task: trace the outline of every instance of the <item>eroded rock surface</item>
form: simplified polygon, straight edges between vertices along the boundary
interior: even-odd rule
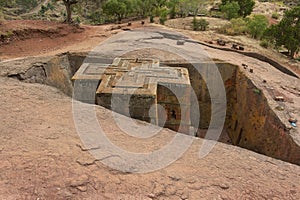
[[[6,78],[0,78],[1,89],[0,101],[1,99],[0,152],[1,164],[0,191],[2,199],[80,199],[84,198],[97,199],[223,199],[259,198],[300,199],[300,194],[300,170],[299,166],[294,165],[260,155],[240,148],[219,143],[207,157],[199,159],[198,152],[203,140],[197,139],[183,157],[167,167],[155,172],[144,174],[134,174],[118,172],[109,168],[94,159],[82,145],[75,128],[72,114],[71,99],[58,90],[48,86],[37,84],[29,84]],[[98,106],[96,112],[100,123],[111,141],[122,148],[134,152],[146,152],[160,148],[174,136],[174,132],[164,129],[161,134],[147,140],[129,137],[125,134],[114,124],[110,111]]]

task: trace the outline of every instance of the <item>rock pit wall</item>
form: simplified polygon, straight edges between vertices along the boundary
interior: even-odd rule
[[[224,63],[217,63],[218,68],[223,79],[225,87],[227,99],[227,113],[225,126],[230,137],[234,144],[269,156],[300,165],[300,148],[291,135],[291,132],[275,113],[270,106],[268,101],[273,101],[265,97],[264,91],[259,88],[236,66]],[[15,78],[26,82],[46,84],[57,88],[71,97],[73,90],[71,78],[82,63],[84,59],[84,54],[63,54],[54,57],[32,58],[22,59],[3,62],[0,63],[0,75]],[[208,90],[204,81],[191,65],[186,65],[189,71],[191,84],[197,96],[197,102],[191,102],[191,105],[199,102],[200,110],[200,121],[193,121],[193,115],[194,109],[191,107],[191,122],[193,126],[198,123],[200,128],[207,128],[209,124],[211,115],[210,106],[211,104]],[[172,66],[183,67],[185,64],[172,64]],[[209,64],[203,64],[203,66],[209,66]]]
[[[166,65],[177,67],[183,67],[187,68],[189,72],[190,80],[191,84],[197,98],[198,99],[191,98],[191,122],[192,126],[197,127],[201,129],[207,129],[209,126],[211,118],[211,100],[208,88],[204,78],[201,76],[203,75],[212,80],[211,83],[218,82],[214,79],[220,78],[208,68],[213,67],[217,67],[218,70],[224,83],[226,93],[227,103],[228,104],[233,102],[227,100],[234,97],[235,91],[235,82],[236,78],[237,66],[232,65],[227,63],[209,63],[193,64],[195,65],[190,64],[186,64],[182,63],[183,64],[168,64]],[[200,115],[200,122],[197,117],[193,117],[199,115],[197,106],[195,105],[199,105]],[[195,67],[201,67],[201,75]],[[226,99],[223,100],[226,101]]]
[[[263,90],[255,85],[239,67],[226,63],[217,62],[216,65],[223,80],[226,92],[227,106],[225,126],[226,130],[234,145],[249,149],[262,154],[296,164],[300,165],[300,147],[294,140],[285,124],[280,120],[270,106],[268,100],[265,95]],[[211,101],[208,89],[204,80],[192,64],[168,64],[169,66],[186,67],[189,71],[191,84],[196,94],[198,102],[191,102],[191,121],[193,126],[202,129],[207,129],[211,120]],[[214,64],[206,63],[201,63],[201,73],[209,77],[207,68],[212,66]],[[194,120],[193,115],[197,114],[195,109],[192,107],[197,103],[199,104],[200,116],[200,122]],[[274,101],[273,99],[269,99],[269,101]],[[213,73],[211,76],[214,77]]]
[[[72,96],[73,92],[73,86],[71,80],[71,78],[81,65],[85,57],[85,53],[71,54],[68,53],[55,56],[47,57],[36,57],[6,61],[0,63],[0,76],[4,76],[18,79],[18,80],[30,83],[37,83],[49,85],[55,87],[59,89],[68,96]]]
[[[70,64],[67,56],[64,56],[60,57],[55,57],[50,60],[45,66],[46,76],[46,84],[58,88],[63,92],[69,96],[71,96],[73,92],[72,82],[71,81],[71,76],[70,76],[72,72]]]
[[[237,73],[235,83],[235,96],[227,99],[229,100],[227,109],[228,115],[227,113],[226,125],[227,131],[234,144],[266,155],[272,157],[300,165],[300,147],[293,139],[290,134],[290,130],[282,122],[270,107],[268,100],[265,96],[264,91],[256,87],[254,83],[242,72],[238,70]]]

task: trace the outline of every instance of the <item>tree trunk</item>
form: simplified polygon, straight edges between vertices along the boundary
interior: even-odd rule
[[[117,14],[118,22],[119,23],[121,23],[122,17],[122,15],[121,14]]]
[[[296,50],[295,49],[291,49],[290,54],[291,58],[294,59],[296,52]]]
[[[67,15],[66,22],[68,23],[72,23],[72,14],[71,5],[78,3],[78,1],[76,0],[63,0],[64,4],[66,8]]]
[[[68,23],[72,23],[72,17],[71,4],[69,3],[65,3],[67,14],[66,22]]]
[[[199,8],[196,8],[194,12],[194,17],[197,17],[198,16]]]

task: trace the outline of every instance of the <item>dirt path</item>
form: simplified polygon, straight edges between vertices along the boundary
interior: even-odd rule
[[[49,55],[53,55],[70,51],[77,51],[81,52],[86,51],[90,51],[104,40],[117,33],[122,31],[122,28],[134,28],[141,27],[140,21],[133,22],[131,27],[127,27],[127,24],[94,26],[88,26],[82,25],[80,28],[60,23],[36,20],[15,20],[14,23],[7,21],[0,25],[0,32],[5,33],[9,32],[9,33],[14,35],[9,39],[3,39],[0,43],[0,60],[4,60],[30,56]]]

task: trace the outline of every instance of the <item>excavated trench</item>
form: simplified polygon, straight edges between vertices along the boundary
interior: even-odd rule
[[[227,111],[225,125],[225,132],[229,137],[232,144],[275,158],[300,165],[300,148],[290,135],[289,131],[270,107],[264,94],[243,72],[239,67],[227,63],[217,62],[216,64],[223,80],[225,87],[227,99]],[[1,71],[0,75],[18,79],[25,82],[46,84],[58,88],[68,96],[72,96],[73,90],[72,77],[81,66],[86,56],[86,53],[67,53],[52,57],[40,58],[31,58],[6,62],[2,62],[0,65],[10,66],[10,71]],[[188,68],[191,84],[196,94],[198,102],[191,102],[191,105],[198,103],[200,110],[200,121],[193,120],[193,111],[196,109],[191,108],[191,125],[200,128],[196,135],[200,137],[203,136],[210,123],[211,113],[211,101],[207,87],[205,82],[201,76],[191,64],[181,63],[163,63],[169,66]],[[201,63],[202,66],[209,67],[210,63]]]

